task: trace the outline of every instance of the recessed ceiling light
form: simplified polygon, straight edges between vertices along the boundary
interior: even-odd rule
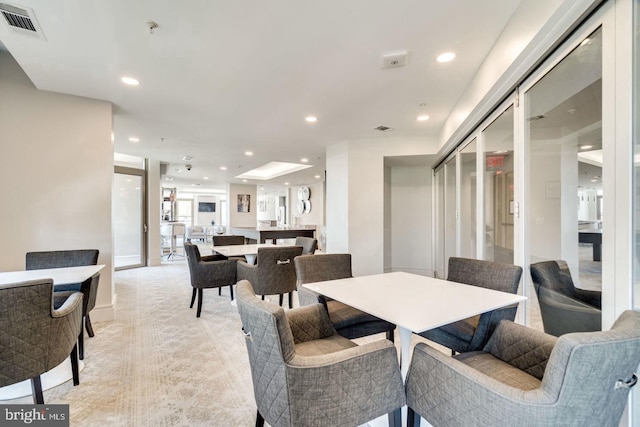
[[[588,44],[592,41],[588,38],[584,39],[581,43],[580,46],[583,46]]]
[[[222,166],[221,165],[220,170],[227,170],[227,167],[226,166]]]
[[[308,161],[308,159],[306,158],[302,158],[299,160],[303,163],[307,163]]]
[[[305,121],[310,122],[310,123],[317,122],[317,117],[313,116],[307,116],[306,118],[305,116]]]
[[[131,86],[135,86],[139,85],[139,81],[137,79],[130,77],[126,77],[126,76],[121,78],[121,81],[126,84]]]
[[[138,142],[141,140],[137,137],[130,137],[129,140],[131,142]]]
[[[595,179],[591,179],[593,180],[590,180],[590,182],[596,182],[599,180]]]
[[[253,152],[249,151],[245,151],[244,155],[245,154],[247,156],[252,156],[253,154]]]
[[[284,185],[289,185],[289,182],[284,182]]]
[[[318,179],[320,178],[320,175],[315,175],[315,178]]]
[[[242,182],[247,182],[247,180],[245,179],[243,179]]]
[[[417,117],[417,121],[425,121],[429,120],[430,117],[427,115],[420,115]]]
[[[581,147],[579,148],[584,150],[593,148],[593,146],[591,145],[584,145],[580,146]]]
[[[210,178],[206,176],[202,178],[205,180],[208,180]]]
[[[437,62],[442,63],[444,63],[452,61],[456,56],[456,54],[452,52],[446,52],[441,54],[436,58]]]

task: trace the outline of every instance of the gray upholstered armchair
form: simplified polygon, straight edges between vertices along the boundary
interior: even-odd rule
[[[61,300],[58,308],[54,308],[53,283],[51,279],[44,279],[0,285],[0,387],[9,385],[31,379],[34,404],[44,404],[40,375],[59,365],[69,356],[71,360],[74,385],[79,384],[79,377],[77,347],[78,338],[81,333],[82,302],[83,296],[78,291],[66,297],[55,297]]]
[[[283,301],[283,294],[288,293],[289,308],[293,307],[292,294],[296,288],[296,274],[294,264],[294,258],[302,254],[302,246],[275,246],[258,248],[256,265],[251,265],[242,261],[238,261],[237,266],[237,279],[250,281],[256,293],[264,298],[265,295],[279,295],[279,303],[282,307]]]
[[[602,329],[601,320],[601,292],[584,290],[575,287],[568,269],[563,261],[545,261],[530,265],[531,275],[541,311],[541,315],[545,332],[557,336],[572,332],[581,332],[598,331]]]
[[[295,242],[295,246],[302,246],[303,250],[302,254],[305,255],[314,254],[317,248],[318,243],[317,239],[309,237],[297,236]]]
[[[79,249],[77,250],[66,250],[48,251],[30,252],[26,254],[26,270],[72,267],[81,266],[96,265],[98,261],[99,249]],[[74,284],[56,285],[54,288],[55,293],[63,299],[67,297],[74,292],[80,292],[83,294],[82,317],[83,330],[85,327],[89,337],[93,337],[95,334],[92,327],[90,316],[90,311],[95,307],[98,289],[100,274],[97,274],[81,283]],[[78,343],[79,359],[84,360],[84,333],[79,335]]]
[[[203,289],[208,288],[219,288],[225,286],[230,286],[230,297],[233,301],[233,286],[236,281],[236,260],[227,259],[223,256],[215,255],[205,257],[201,257],[197,246],[189,242],[185,242],[184,246],[189,268],[191,283],[193,289],[190,306],[192,309],[197,295],[198,296],[197,311],[197,317],[200,317],[202,308],[203,298]]]
[[[640,312],[626,311],[617,320],[610,331],[566,334],[558,338],[530,328],[507,321],[502,321],[483,350],[450,357],[423,343],[416,344],[407,379],[406,390],[409,409],[408,425],[419,426],[415,412],[436,426],[618,426],[630,389],[637,380],[635,372],[640,362]]]
[[[249,357],[257,409],[257,426],[263,426],[265,420],[271,427],[316,426],[325,425],[350,427],[362,424],[388,413],[391,426],[400,425],[400,408],[405,402],[404,390],[395,347],[385,339],[359,346],[347,339],[337,334],[322,305],[318,304],[289,310],[286,314],[280,306],[257,299],[249,281],[239,281],[237,285],[237,301]]]
[[[512,305],[459,321],[421,333],[420,335],[430,340],[449,348],[454,352],[466,352],[482,349],[498,324],[502,320],[514,320],[517,310],[517,305]],[[447,280],[515,294],[518,288],[523,268],[510,264],[465,258],[449,257]]]
[[[352,277],[351,254],[327,254],[320,256],[306,256],[298,257],[294,260],[298,282],[298,294],[300,305],[307,305],[321,303],[326,307],[330,318],[338,333],[346,338],[353,339],[378,333],[385,332],[388,339],[393,342],[395,325],[352,307],[319,294],[301,286],[307,283],[348,278]]]

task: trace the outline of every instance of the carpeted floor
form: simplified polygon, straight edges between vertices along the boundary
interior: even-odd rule
[[[95,338],[85,338],[85,367],[81,374],[81,386],[73,387],[71,381],[45,392],[45,403],[70,403],[71,426],[249,426],[255,424],[255,406],[247,355],[236,307],[230,305],[228,287],[219,297],[216,290],[205,291],[202,316],[198,319],[195,315],[195,309],[189,309],[191,289],[186,263],[182,260],[156,267],[122,271],[115,274],[117,300],[115,321],[94,324]],[[32,403],[31,396],[1,403]]]

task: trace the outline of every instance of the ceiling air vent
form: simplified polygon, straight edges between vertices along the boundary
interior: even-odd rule
[[[388,132],[394,129],[391,128],[383,125],[380,125],[376,127],[373,129],[384,132]]]
[[[0,2],[0,10],[9,28],[14,31],[23,34],[27,34],[44,39],[44,36],[40,27],[35,17],[33,10],[26,8],[22,8]]]

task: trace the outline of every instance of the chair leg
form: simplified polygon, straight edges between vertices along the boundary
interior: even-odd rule
[[[221,296],[221,287],[218,288],[219,296]]]
[[[292,295],[293,297],[293,292],[289,292],[288,295],[289,309],[292,309],[293,307],[293,302]]]
[[[408,407],[407,408],[407,427],[420,427],[421,419],[421,418],[412,408]]]
[[[95,335],[94,331],[93,331],[91,322],[90,317],[88,312],[85,317],[85,327],[89,337],[94,337]]]
[[[79,377],[79,373],[78,350],[78,345],[76,344],[73,348],[70,357],[72,368],[73,378],[73,382],[74,386],[78,386],[80,382]]]
[[[264,427],[265,421],[264,419],[259,412],[258,410],[257,413],[256,422],[255,426],[258,427]]]
[[[233,284],[231,284],[229,285],[230,289],[230,299],[232,300],[234,299],[234,295]]]
[[[41,383],[41,379],[40,375],[37,376],[31,379],[31,383],[32,393],[34,404],[44,404],[43,392]]]
[[[386,333],[386,339],[392,342],[394,342],[395,334],[395,330],[388,330]]]
[[[284,294],[279,294],[279,306],[282,306],[283,304],[283,302]]]
[[[401,407],[392,412],[388,413],[388,419],[389,427],[401,427],[402,421]],[[413,427],[408,425],[407,425],[407,427]]]
[[[198,288],[198,293],[197,312],[197,317],[200,317],[201,313],[203,298],[203,288]]]
[[[78,337],[78,344],[77,342],[78,348],[78,358],[81,360],[85,359],[84,358],[84,323],[82,319],[81,322],[81,329],[80,333]]]
[[[193,308],[194,303],[196,298],[197,290],[196,288],[193,288],[192,295],[191,299],[190,308]]]
[[[265,299],[265,295],[262,295],[261,298],[263,302]]]

